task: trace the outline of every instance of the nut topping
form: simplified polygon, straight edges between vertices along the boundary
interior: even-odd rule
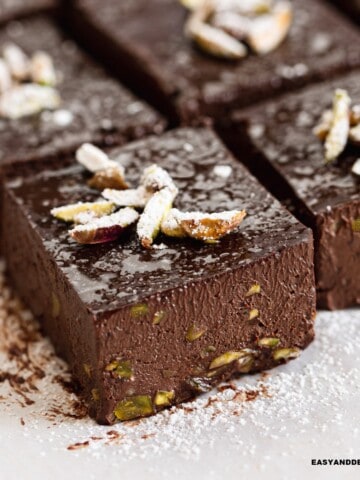
[[[170,209],[177,193],[177,188],[175,191],[167,187],[154,194],[146,204],[144,211],[140,217],[137,227],[137,233],[141,243],[144,248],[150,248],[153,242],[157,236],[160,230],[160,226],[162,221]]]
[[[46,109],[53,110],[59,107],[60,103],[60,97],[57,91],[51,87],[34,84],[28,83],[30,84],[22,84],[9,89],[0,96],[0,116],[12,119],[17,119],[26,116],[38,113]]]
[[[217,240],[236,229],[246,216],[246,212],[244,211],[232,211],[209,214],[204,214],[199,212],[183,213],[180,218],[179,224],[189,237],[204,241],[213,240]]]
[[[0,94],[8,90],[12,85],[12,80],[10,71],[5,61],[0,58]]]
[[[9,43],[4,46],[3,52],[3,56],[5,60],[14,79],[19,81],[23,81],[29,79],[30,69],[30,63],[29,59],[22,49],[13,43]]]
[[[30,67],[31,77],[34,82],[43,85],[51,86],[55,86],[57,81],[56,74],[52,58],[46,52],[40,51],[34,54],[31,60]]]
[[[93,244],[109,242],[115,240],[123,233],[126,228],[137,221],[139,214],[134,209],[128,208],[124,208],[113,214],[112,215],[104,216],[84,225],[78,225],[69,232],[70,236],[79,243],[84,244]]]
[[[358,176],[360,176],[360,157],[359,160],[358,158],[352,167],[352,173]]]
[[[81,202],[61,207],[53,208],[50,213],[56,218],[63,221],[68,222],[73,222],[84,223],[81,219],[80,214],[90,214],[90,219],[99,218],[99,217],[111,214],[114,211],[115,207],[114,203],[105,201],[93,202],[95,203],[87,202]]]
[[[154,412],[151,397],[147,395],[136,395],[138,396],[128,397],[118,403],[114,411],[114,414],[117,419],[121,421],[131,420],[140,417],[145,417],[153,414]]]
[[[347,143],[350,126],[349,114],[350,116],[350,98],[347,92],[341,89],[336,89],[333,102],[333,117],[330,129],[325,141],[325,158],[326,162],[332,162],[338,158],[338,157],[343,151]]]
[[[111,189],[107,188],[102,192],[102,196],[106,199],[114,203],[120,207],[125,207],[144,208],[151,197],[144,187],[141,186],[136,189],[120,190]]]
[[[168,172],[164,169],[155,164],[145,169],[141,179],[140,184],[151,194],[156,192],[166,187],[172,190],[176,191],[176,187],[171,177]]]
[[[125,180],[124,175],[124,169],[119,164],[115,167],[110,167],[103,170],[100,170],[95,173],[92,178],[88,181],[88,185],[92,188],[103,190],[107,188],[120,190],[129,188]]]

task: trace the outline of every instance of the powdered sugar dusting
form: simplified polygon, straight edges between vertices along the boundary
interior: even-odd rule
[[[142,474],[149,478],[185,478],[196,471],[196,478],[240,478],[246,474],[259,479],[260,472],[271,470],[274,479],[303,479],[304,472],[315,473],[310,464],[312,458],[356,457],[360,446],[359,433],[360,369],[360,310],[333,313],[321,312],[316,323],[317,339],[299,359],[262,375],[246,376],[220,387],[209,394],[150,418],[110,427],[98,426],[81,411],[81,404],[74,395],[62,387],[69,379],[64,363],[55,356],[49,342],[41,336],[31,315],[21,305],[0,275],[0,442],[2,454],[2,468],[9,466],[22,479],[27,472],[28,464],[16,461],[20,449],[25,455],[31,452],[31,468],[34,473],[48,467],[71,462],[72,472],[93,480],[106,471],[109,479],[118,478],[120,468],[122,478],[136,478]],[[16,373],[26,380],[25,384],[20,382],[20,392],[9,382],[10,374]],[[39,366],[45,375],[34,376],[34,366]],[[28,344],[19,354],[14,345]],[[330,471],[323,468],[317,478],[337,478],[320,475]],[[343,467],[350,476],[355,467]]]

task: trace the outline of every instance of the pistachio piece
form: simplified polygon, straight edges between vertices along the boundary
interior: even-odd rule
[[[245,297],[249,297],[255,295],[255,294],[259,294],[261,291],[261,286],[258,284],[256,283],[252,285],[246,294]]]
[[[111,168],[118,169],[120,173],[124,176],[124,168],[118,163],[116,161],[110,160],[106,153],[97,147],[89,143],[85,143],[77,149],[76,154],[76,160],[82,165],[89,171],[93,173]]]
[[[358,176],[360,176],[360,157],[359,160],[358,158],[352,167],[352,173]]]
[[[13,43],[7,43],[3,49],[3,56],[6,63],[7,64],[11,74],[16,80],[21,81],[27,80],[29,78],[30,68],[30,64],[28,56],[24,52],[20,47]]]
[[[153,318],[153,325],[159,325],[164,319],[166,315],[166,312],[164,311],[156,311]]]
[[[38,51],[32,56],[30,64],[30,71],[33,82],[37,83],[42,85],[55,86],[57,81],[56,74],[54,66],[53,61],[50,55],[42,51]]]
[[[130,361],[124,360],[114,360],[109,364],[105,367],[105,371],[110,372],[116,377],[123,379],[130,380],[134,379],[133,375],[133,371],[132,366]]]
[[[206,214],[198,212],[182,213],[180,219],[179,224],[189,237],[199,240],[206,241],[217,240],[236,229],[246,216],[246,212],[244,210],[240,211],[234,210],[232,211],[222,212],[220,213]]]
[[[16,86],[3,93],[0,98],[0,116],[12,119],[16,119],[38,113],[45,109],[52,110],[58,108],[61,102],[60,97],[57,91],[51,87],[30,83]]]
[[[258,343],[259,346],[264,347],[274,348],[278,346],[280,342],[280,340],[279,338],[271,337],[264,337],[259,340]]]
[[[189,328],[186,335],[186,341],[191,342],[193,342],[200,338],[207,330],[206,328],[202,328],[195,326],[197,325],[193,325],[189,327]]]
[[[254,360],[254,359],[253,355],[249,353],[250,354],[246,354],[237,360],[235,363],[236,368],[237,372],[242,373],[249,373],[253,366]]]
[[[161,224],[161,232],[169,237],[182,238],[186,237],[187,235],[184,229],[180,226],[179,221],[181,217],[181,213],[178,209],[172,208],[164,218]]]
[[[175,397],[175,393],[173,390],[169,391],[165,391],[159,390],[161,391],[157,391],[156,396],[155,394],[154,404],[159,407],[166,407],[171,405]]]
[[[171,207],[177,193],[177,190],[174,191],[167,187],[154,194],[147,203],[137,225],[137,233],[141,243],[144,248],[150,248],[153,242],[157,236],[160,230],[160,226],[162,221],[167,214]]]
[[[300,351],[298,348],[294,347],[295,348],[283,348],[275,350],[273,354],[273,357],[275,361],[284,360],[286,360],[298,357],[300,355]]]
[[[103,170],[100,170],[95,173],[92,178],[88,181],[88,185],[92,188],[100,190],[108,189],[114,189],[119,190],[128,189],[128,185],[124,177],[124,169],[119,164],[115,167],[110,167]]]
[[[211,370],[218,369],[218,368],[229,364],[237,360],[243,356],[245,354],[241,351],[229,351],[215,358],[210,364],[209,369]]]
[[[314,127],[313,131],[314,135],[318,137],[320,141],[325,141],[328,134],[330,130],[333,119],[333,112],[330,110],[325,110],[322,115],[320,119],[319,124]]]
[[[209,345],[200,352],[201,359],[202,358],[206,358],[210,353],[214,353],[216,351],[216,347],[211,345]]]
[[[202,50],[211,55],[219,58],[231,60],[236,60],[244,58],[247,54],[247,49],[245,45],[221,29],[213,27],[204,23],[199,22],[192,24],[188,24],[186,31],[189,38],[191,38]]]
[[[136,396],[128,397],[118,403],[114,411],[114,415],[118,420],[123,421],[130,420],[141,417],[145,417],[153,414],[154,412],[151,397],[147,395],[138,395]]]
[[[124,208],[115,213],[95,219],[91,222],[84,225],[78,225],[69,232],[70,236],[79,243],[84,244],[94,244],[110,242],[117,239],[124,231],[127,227],[136,222],[140,215],[133,208]]]
[[[360,146],[360,124],[358,124],[350,129],[349,134],[349,140],[354,144],[357,146]]]
[[[251,23],[247,38],[248,43],[254,52],[260,55],[266,54],[276,49],[281,44],[288,34],[293,18],[293,10],[290,2],[283,0],[276,3],[274,7],[270,13],[254,18]]]
[[[244,40],[249,32],[250,30],[251,20],[248,18],[240,14],[233,11],[221,11],[214,14],[211,22],[213,26],[224,31],[233,37],[238,40]]]
[[[360,233],[360,218],[353,220],[351,226],[352,224],[352,228],[353,232],[358,233]]]
[[[200,7],[204,0],[180,0],[180,3],[188,9],[191,10],[195,10]]]
[[[227,11],[231,10],[240,14],[245,15],[252,17],[258,15],[264,14],[270,12],[273,6],[274,0],[222,0],[217,3],[216,7],[217,11]]]
[[[5,61],[4,60],[0,58],[0,94],[4,92],[9,89],[12,85],[12,80],[10,71]]]
[[[149,193],[154,193],[166,187],[167,187],[171,190],[177,191],[176,187],[171,177],[168,172],[164,169],[155,164],[153,164],[145,169],[141,178],[140,183]]]
[[[360,104],[356,104],[351,107],[350,116],[350,124],[351,126],[355,126],[359,124],[360,122]]]
[[[53,208],[51,211],[51,215],[60,220],[67,222],[73,222],[78,221],[79,223],[83,223],[82,218],[78,215],[86,213],[85,214],[91,213],[91,217],[87,218],[98,218],[103,216],[108,215],[114,211],[115,207],[114,203],[106,201],[101,201],[97,202],[80,202],[60,207]]]
[[[144,208],[151,197],[144,187],[142,185],[136,189],[118,190],[107,188],[101,193],[103,197],[121,207],[125,207]]]
[[[91,394],[92,400],[96,402],[100,400],[100,397],[99,390],[95,388],[94,387],[91,391]]]
[[[132,307],[130,313],[131,316],[135,318],[141,317],[147,315],[149,308],[147,304],[143,303],[144,304],[139,304]]]
[[[250,309],[249,316],[249,320],[252,320],[258,317],[259,315],[259,310],[257,309],[252,309],[251,311]]]
[[[325,159],[327,163],[336,160],[343,151],[347,143],[350,126],[349,114],[350,104],[350,98],[346,90],[338,89],[335,92],[333,102],[333,118],[330,130],[325,141]]]
[[[92,375],[91,370],[91,366],[89,364],[85,363],[84,362],[83,367],[84,371],[86,375],[87,375],[90,379]]]
[[[186,383],[187,383],[192,390],[198,393],[205,393],[211,390],[212,388],[211,382],[209,379],[200,377],[192,377],[194,378],[189,378]]]

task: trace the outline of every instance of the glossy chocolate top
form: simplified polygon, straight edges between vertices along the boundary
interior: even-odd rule
[[[32,14],[51,10],[55,8],[57,4],[57,0],[0,0],[0,23],[2,23],[24,17]]]
[[[315,215],[325,211],[330,211],[329,208],[360,199],[360,179],[351,173],[351,168],[355,161],[360,155],[360,147],[348,147],[335,163],[326,165],[324,158],[324,145],[314,134],[312,130],[317,125],[324,110],[331,108],[333,95],[336,88],[346,89],[352,99],[352,104],[360,104],[360,71],[323,84],[307,88],[296,94],[285,95],[276,101],[266,103],[250,109],[235,114],[233,118],[238,122],[244,122],[248,124],[247,131],[253,144],[271,163],[286,180],[293,190],[295,194],[307,207]]]
[[[59,115],[46,111],[39,114],[15,120],[0,118],[0,164],[28,160],[42,156],[47,156],[72,151],[81,143],[88,141],[104,145],[121,144],[128,140],[141,137],[148,133],[156,133],[163,129],[163,120],[158,114],[109,77],[84,54],[49,21],[44,16],[9,24],[0,31],[0,46],[9,41],[13,41],[30,55],[41,48],[52,56],[56,70],[59,72],[60,82],[57,87],[62,99],[61,110],[66,112]]]
[[[327,78],[334,73],[360,64],[359,33],[342,17],[320,0],[294,0],[294,22],[288,37],[281,46],[271,53],[262,57],[251,55],[238,63],[218,60],[197,50],[185,36],[183,30],[188,13],[178,0],[106,0],[99,9],[97,0],[76,0],[81,16],[91,22],[93,26],[110,37],[114,44],[140,60],[142,68],[157,79],[165,93],[173,96],[180,110],[189,110],[197,113],[199,103],[203,113],[219,116],[219,108],[225,107],[242,106],[270,96],[273,92],[304,84],[313,79]]]
[[[213,133],[207,130],[180,129],[166,134],[161,137],[152,137],[112,151],[110,156],[125,165],[127,177],[132,185],[136,186],[143,168],[154,162],[169,170],[180,191],[174,206],[184,210],[219,211],[233,209],[246,209],[248,214],[239,231],[226,236],[218,244],[208,245],[191,240],[173,239],[160,236],[156,242],[167,245],[162,249],[143,250],[133,230],[118,241],[100,245],[81,246],[70,239],[68,233],[69,226],[51,217],[50,208],[79,201],[97,200],[99,193],[89,188],[86,183],[87,176],[82,167],[76,164],[61,168],[42,171],[36,175],[22,175],[7,183],[14,197],[40,236],[48,253],[54,257],[58,266],[73,285],[83,301],[94,311],[99,312],[116,309],[121,306],[140,301],[149,295],[177,287],[185,288],[188,283],[229,271],[229,286],[231,282],[230,271],[242,265],[247,265],[277,253],[288,246],[308,241],[309,231],[299,223],[239,164],[232,157]],[[229,165],[233,169],[228,179],[218,175],[213,171],[216,165]]]

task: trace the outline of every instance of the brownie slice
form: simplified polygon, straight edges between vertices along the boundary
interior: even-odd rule
[[[151,414],[167,405],[184,401],[239,372],[258,371],[272,367],[295,355],[313,340],[313,322],[315,315],[315,298],[312,233],[287,212],[231,155],[211,130],[179,129],[158,137],[152,137],[112,151],[111,156],[125,166],[129,183],[136,185],[144,167],[154,162],[168,170],[180,191],[175,206],[184,210],[218,211],[245,208],[248,214],[240,229],[214,244],[207,244],[188,239],[159,238],[156,243],[161,246],[147,251],[141,247],[135,233],[132,229],[118,241],[106,244],[81,246],[70,240],[67,225],[51,217],[50,208],[79,201],[92,201],[100,194],[87,186],[87,176],[82,167],[76,163],[29,174],[25,166],[20,166],[16,177],[8,180],[4,187],[4,251],[12,281],[26,302],[41,319],[59,354],[67,360],[89,403],[91,415],[102,424]]]
[[[352,166],[360,154],[359,147],[348,147],[338,160],[332,164],[325,164],[324,146],[313,132],[313,128],[317,125],[324,110],[331,108],[333,93],[336,88],[347,89],[354,105],[360,103],[360,73],[356,72],[316,86],[306,88],[295,94],[285,95],[278,100],[268,102],[233,115],[233,129],[227,132],[229,144],[239,157],[275,195],[292,207],[293,211],[301,221],[313,229],[315,238],[315,261],[318,296],[318,305],[325,308],[334,309],[360,304],[360,236],[353,222],[360,218],[360,184],[359,177],[351,173]]]
[[[218,60],[199,51],[185,36],[183,30],[188,13],[178,0],[105,0],[99,9],[97,0],[75,0],[69,14],[69,26],[78,39],[112,67],[116,74],[159,108],[186,123],[191,125],[203,116],[210,116],[222,123],[227,121],[228,113],[235,107],[242,107],[281,92],[299,87],[311,82],[326,79],[335,74],[360,65],[359,32],[330,6],[320,0],[294,0],[294,21],[288,37],[275,51],[263,56],[252,55],[237,62]]]
[[[53,12],[58,6],[59,1],[55,0],[0,0],[0,24],[11,21],[16,20],[35,14],[43,12]]]
[[[162,131],[164,127],[164,119],[151,108],[130,93],[109,76],[86,55],[67,37],[62,34],[52,22],[45,17],[40,16],[12,24],[0,30],[0,46],[10,41],[21,47],[29,56],[38,50],[43,50],[50,54],[61,80],[57,87],[62,100],[59,110],[54,112],[44,111],[42,113],[16,119],[0,118],[0,166],[20,161],[27,161],[45,157],[53,157],[73,151],[82,143],[86,141],[108,146],[123,144],[131,140]]]
[[[357,0],[330,0],[337,5],[339,9],[350,15],[351,19],[356,22],[360,24],[360,2]]]

